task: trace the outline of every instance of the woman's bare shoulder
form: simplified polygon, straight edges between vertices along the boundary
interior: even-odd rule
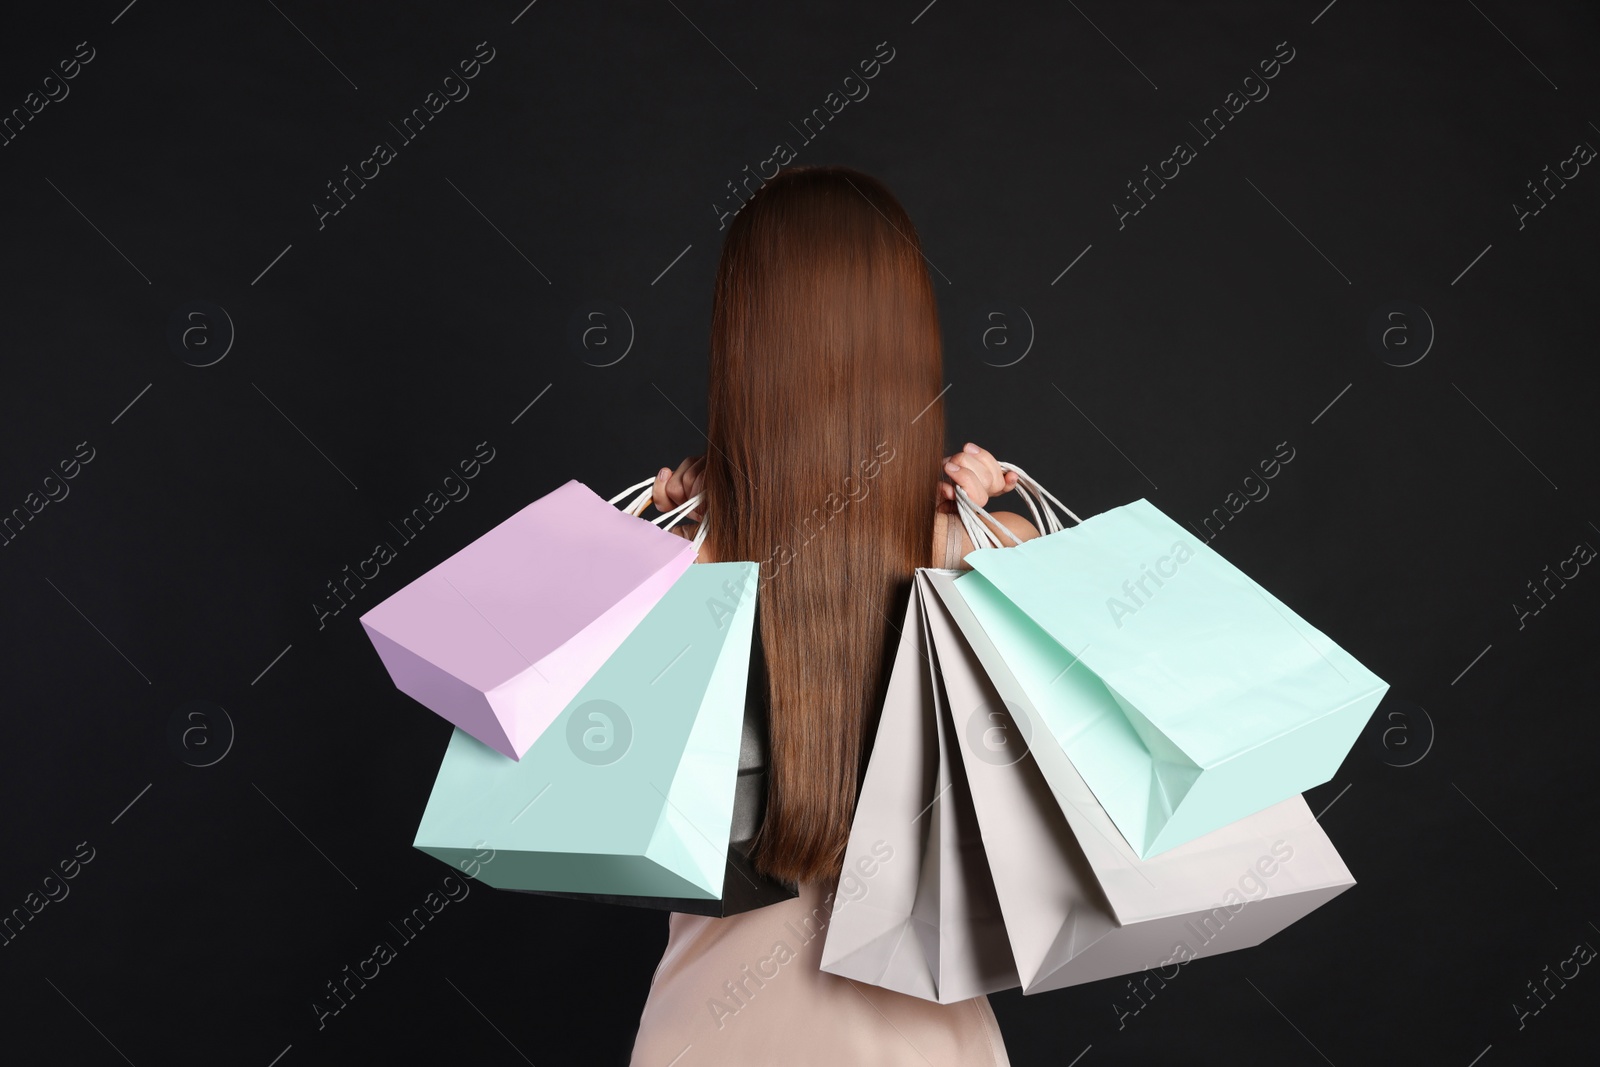
[[[964,561],[966,555],[974,550],[974,545],[955,512],[940,510],[935,516],[931,566],[938,567],[954,566],[959,569],[968,569]],[[1040,536],[1039,531],[1026,517],[1013,512],[989,510],[989,514],[1020,541],[1026,541]],[[954,551],[955,561],[951,562],[949,546],[951,537],[955,539],[959,547]]]

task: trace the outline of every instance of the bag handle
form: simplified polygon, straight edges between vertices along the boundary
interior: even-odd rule
[[[655,477],[629,487],[610,499],[608,503],[615,505],[631,494],[638,494],[621,510],[625,513],[642,518],[642,513],[652,500]],[[704,493],[698,493],[649,521],[668,531],[704,500]],[[703,517],[691,543],[698,552],[709,531],[708,517]]]
[[[1034,478],[1015,464],[1001,461],[997,464],[1004,471],[1011,471],[1017,475],[1017,489],[1027,504],[1035,522],[1044,535],[1058,532],[1065,528],[1050,505],[1051,501],[1076,524],[1083,522],[1072,510],[1047,490]],[[995,519],[989,512],[973,503],[962,487],[956,486],[957,510],[970,539],[976,548],[1003,547],[994,530],[999,529],[1015,544],[1021,544],[1020,539]]]

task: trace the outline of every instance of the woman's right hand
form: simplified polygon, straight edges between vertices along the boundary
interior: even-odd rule
[[[939,484],[940,500],[953,505],[956,499],[955,488],[960,485],[974,505],[981,508],[986,506],[990,498],[1012,490],[1017,485],[1017,476],[1014,472],[1003,470],[993,455],[969,441],[960,452],[946,458],[943,468],[943,481]]]
[[[652,492],[652,501],[657,510],[663,513],[680,505],[700,491],[704,467],[704,456],[691,456],[683,460],[675,471],[664,467],[657,474]],[[703,516],[704,508],[703,502],[689,513],[688,518],[697,521]]]

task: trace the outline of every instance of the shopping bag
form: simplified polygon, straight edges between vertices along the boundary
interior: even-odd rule
[[[1147,861],[1134,854],[1057,745],[1029,745],[1025,698],[1006,674],[995,685],[986,664],[1003,663],[989,645],[979,652],[965,641],[966,627],[977,628],[955,591],[956,571],[919,570],[846,853],[844,872],[825,942],[821,969],[942,1004],[1019,985],[1030,994],[1258,945],[1355,883],[1301,798],[1296,796]],[[1048,780],[1038,765],[1054,763]],[[917,832],[934,812],[935,824]]]
[[[518,761],[512,761],[459,728],[453,732],[416,834],[415,847],[451,865],[485,847],[494,849],[495,861],[483,866],[482,880],[501,889],[535,889],[590,896],[719,899],[723,894],[731,835],[757,582],[757,563],[731,562],[693,565],[678,579]]]
[[[520,758],[695,558],[698,546],[666,529],[700,502],[698,496],[650,522],[637,516],[650,500],[649,480],[629,488],[608,503],[575,479],[532,502],[362,615],[360,621],[397,688],[491,748],[515,759]],[[611,506],[631,496],[624,509]]]
[[[848,874],[854,893],[837,891],[820,962],[824,971],[935,1002],[947,1004],[1018,985],[1018,977],[977,825],[950,734],[935,702],[940,700],[920,595],[912,587],[871,753],[856,805],[840,885]]]
[[[1025,477],[1024,500],[1040,503],[1047,535],[1000,551],[977,550],[966,557],[974,572],[955,580],[961,595],[1035,707],[1045,734],[1056,740],[1139,857],[1149,858],[1331,779],[1389,686],[1376,675],[1232,564],[1142,498],[1063,529],[1048,504],[1056,498]],[[977,537],[997,545],[998,537],[973,522],[976,510],[961,492],[960,511]]]
[[[1046,781],[1029,759],[1026,737],[956,624],[939,583],[947,587],[958,572],[926,569],[917,571],[916,584],[935,669],[935,689],[942,692],[941,711],[956,742],[951,756],[960,764],[1008,939],[1022,989],[1027,993],[1118,927],[1117,916]]]
[[[611,894],[582,894],[520,888],[513,891],[536,895],[587,900],[591,902],[723,917],[760,908],[797,896],[797,888],[757,871],[750,860],[751,846],[761,824],[766,800],[768,743],[764,705],[765,686],[758,618],[751,641],[750,670],[747,681],[746,697],[727,859],[722,895],[717,899],[627,896]]]
[[[1146,860],[1134,853],[1060,747],[1042,731],[1035,710],[960,596],[958,571],[919,571],[932,641],[989,867],[1025,995],[1254,946],[1351,887],[1355,880],[1299,795]]]

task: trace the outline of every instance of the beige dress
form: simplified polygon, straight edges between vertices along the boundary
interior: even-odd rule
[[[1009,1059],[987,996],[943,1006],[819,970],[831,887],[803,884],[798,898],[725,918],[670,913],[668,945],[652,980],[632,1054],[631,1067],[705,1067],[711,1065],[778,1067],[853,1067],[1009,1067]]]
[[[703,1067],[721,1065],[776,1067],[852,1067],[1009,1067],[1009,1059],[987,996],[943,1006],[819,970],[833,885],[801,885],[798,898],[724,918],[670,912],[668,945],[653,977],[633,1049],[631,1067]],[[943,566],[958,566],[961,525],[950,521],[951,537]]]

